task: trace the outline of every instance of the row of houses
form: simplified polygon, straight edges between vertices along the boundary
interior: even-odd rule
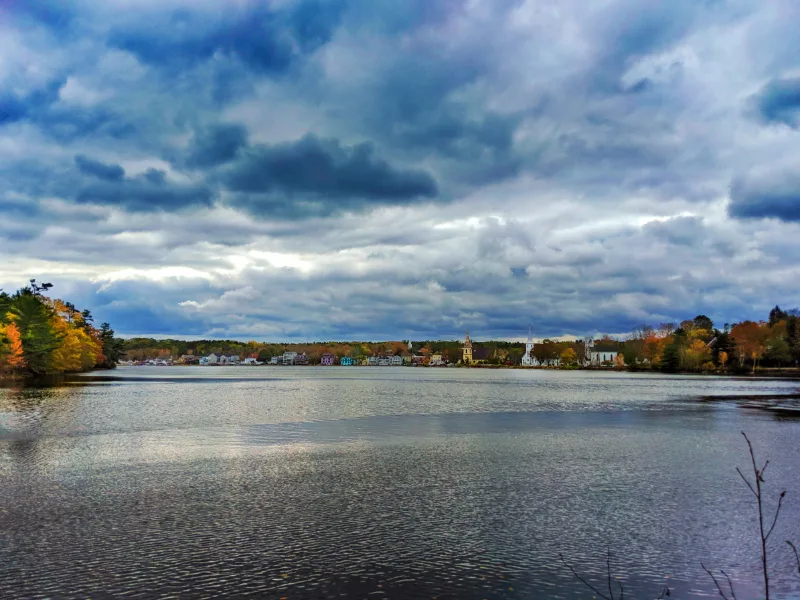
[[[433,354],[429,356],[414,355],[412,345],[409,341],[408,348],[408,354],[381,354],[365,357],[342,356],[338,358],[332,353],[323,353],[320,357],[320,366],[333,366],[337,364],[341,366],[397,366],[412,365],[445,366],[449,363],[442,354]],[[288,351],[281,355],[272,357],[268,363],[272,365],[309,365],[309,357],[304,353]]]
[[[333,366],[337,364],[344,366],[402,366],[408,362],[405,357],[398,355],[379,355],[362,358],[357,358],[349,356],[342,356],[338,360],[334,354],[330,353],[323,353],[320,357],[320,366]],[[269,364],[274,365],[309,365],[309,359],[305,353],[285,352],[279,356],[272,357]]]
[[[283,355],[271,357],[269,364],[276,365],[309,365],[309,359],[305,353],[290,352],[288,351],[283,353]]]
[[[242,360],[239,356],[233,355],[228,355],[211,353],[208,356],[197,358],[191,355],[182,356],[184,360],[183,364],[191,364],[196,361],[196,364],[203,366],[239,365],[259,365],[264,364],[253,357],[247,357]]]
[[[422,354],[415,354],[411,342],[408,343],[408,352],[401,354],[380,354],[367,357],[342,356],[338,358],[332,353],[323,353],[320,357],[320,366],[332,366],[338,364],[342,366],[418,366],[423,365],[435,367],[461,362],[466,365],[483,363],[494,359],[489,348],[474,347],[467,331],[461,351],[461,356],[449,356],[445,353],[429,353],[424,349]],[[602,366],[615,364],[618,360],[619,346],[604,340],[596,342],[588,338],[583,343],[584,356],[578,357],[577,362],[585,366]],[[184,355],[171,364],[197,364],[205,366],[236,365],[262,365],[255,354],[241,360],[239,356],[212,353],[207,356]],[[561,361],[559,357],[552,357],[546,360],[537,359],[534,351],[536,346],[530,331],[520,365],[534,367],[559,366]],[[272,357],[267,364],[276,365],[307,365],[311,362],[305,353],[287,351],[280,355]]]

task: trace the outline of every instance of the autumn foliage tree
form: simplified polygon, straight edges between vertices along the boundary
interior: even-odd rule
[[[36,375],[78,372],[98,367],[114,367],[119,357],[119,352],[110,359],[104,354],[106,346],[119,348],[119,340],[104,339],[103,331],[93,328],[89,311],[79,312],[72,303],[49,298],[44,295],[53,285],[33,281],[12,295],[0,293],[0,372],[6,375]]]
[[[624,343],[623,353],[627,364],[636,368],[651,368],[668,372],[687,371],[724,371],[731,368],[736,371],[755,370],[763,365],[773,367],[797,366],[800,362],[800,313],[796,310],[784,311],[777,306],[769,312],[769,321],[745,321],[730,326],[726,323],[722,329],[716,328],[710,318],[704,315],[699,315],[693,319],[683,321],[677,327],[672,324],[662,324],[656,328],[645,325],[637,325]]]
[[[24,368],[25,364],[21,337],[17,326],[13,323],[9,323],[5,325],[0,325],[0,373],[6,373],[18,371]]]
[[[746,321],[736,325],[731,330],[730,336],[735,344],[740,367],[743,367],[746,360],[751,360],[753,365],[753,370],[755,370],[758,361],[763,355],[765,348],[765,342],[769,335],[768,325],[751,321]]]

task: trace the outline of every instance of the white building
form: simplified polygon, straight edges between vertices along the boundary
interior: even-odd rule
[[[281,363],[281,356],[274,356],[270,358],[269,364],[273,365],[277,365]]]
[[[538,362],[532,355],[535,344],[532,337],[531,332],[529,327],[529,333],[525,348],[525,352],[522,358],[521,365],[524,366],[537,366]]]
[[[293,365],[294,361],[297,356],[297,352],[290,352],[288,351],[283,353],[281,360],[282,364],[287,365]]]
[[[261,362],[257,360],[259,359],[255,358],[249,357],[244,359],[245,360],[241,363],[244,365],[253,366],[264,364]]]
[[[391,366],[402,366],[404,361],[403,356],[399,355],[393,355],[391,358]]]
[[[200,364],[207,365],[215,365],[219,364],[219,356],[213,353],[212,353],[205,357],[202,358]]]
[[[584,362],[590,366],[594,366],[613,365],[619,353],[618,348],[613,346],[603,344],[601,340],[597,345],[594,340],[587,338],[584,343],[585,353]]]

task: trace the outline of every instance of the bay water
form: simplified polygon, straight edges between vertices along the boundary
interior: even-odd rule
[[[733,397],[798,393],[798,381],[575,371],[352,367],[125,367],[72,378],[46,387],[0,387],[0,593],[4,597],[63,597],[488,598],[592,598],[559,559],[559,554],[596,586],[607,586],[606,557],[610,549],[616,595],[620,581],[628,598],[655,598],[666,585],[675,598],[711,598],[718,594],[699,564],[724,569],[734,580],[740,600],[760,596],[759,548],[754,499],[734,469],[749,473],[749,456],[741,431],[747,431],[761,460],[771,460],[764,482],[770,508],[783,488],[788,492],[769,550],[775,598],[800,598],[800,578],[785,539],[800,540],[800,421],[744,408]]]

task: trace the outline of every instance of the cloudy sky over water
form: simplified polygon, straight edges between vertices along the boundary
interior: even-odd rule
[[[0,287],[15,288],[31,277],[52,281],[58,293],[106,320],[121,334],[287,340],[454,337],[467,329],[477,337],[517,338],[531,326],[538,337],[628,331],[634,326],[707,314],[720,323],[764,316],[773,304],[800,306],[800,4],[795,0],[599,0],[274,0],[270,2],[178,0],[1,0],[0,5]]]

